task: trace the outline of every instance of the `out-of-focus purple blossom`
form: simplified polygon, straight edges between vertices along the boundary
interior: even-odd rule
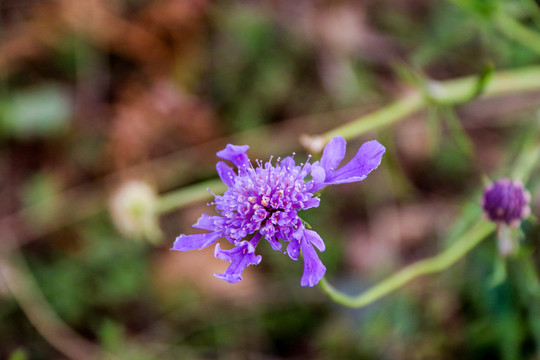
[[[229,145],[223,150],[218,152],[217,156],[232,163],[237,167],[237,171],[222,161],[217,162],[216,169],[221,179],[230,188],[222,195],[216,195],[213,204],[220,216],[203,215],[193,227],[209,231],[201,234],[181,235],[175,241],[172,250],[186,251],[208,247],[220,238],[224,238],[233,244],[233,249],[222,250],[218,242],[215,249],[215,256],[232,263],[224,273],[214,275],[231,283],[236,283],[242,279],[241,275],[246,266],[260,264],[261,256],[254,253],[261,238],[265,238],[273,249],[285,253],[295,261],[301,252],[304,260],[304,271],[301,280],[301,286],[315,286],[324,275],[326,270],[317,254],[315,247],[321,252],[325,250],[325,243],[315,231],[307,229],[298,215],[299,211],[319,206],[320,200],[314,193],[331,184],[348,183],[362,180],[380,164],[385,148],[375,140],[364,143],[350,162],[338,168],[345,155],[346,141],[340,137],[335,137],[325,147],[320,161],[297,164],[292,156],[272,162],[272,157],[268,162],[256,161],[256,167],[253,166],[246,153],[250,146]],[[286,243],[286,251],[282,250],[282,242]]]
[[[482,206],[484,210],[486,217],[490,220],[499,224],[505,224],[512,227],[518,227],[521,221],[530,215],[530,209],[529,205],[530,199],[530,193],[524,189],[523,184],[519,181],[512,181],[506,178],[503,178],[492,184],[485,187],[482,202]]]

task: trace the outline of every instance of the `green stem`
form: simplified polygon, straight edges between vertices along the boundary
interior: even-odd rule
[[[331,299],[342,305],[353,308],[360,308],[368,305],[403,286],[409,282],[420,276],[441,271],[446,269],[452,265],[469,252],[491,233],[495,230],[496,226],[493,222],[480,221],[478,218],[471,223],[476,225],[473,226],[443,252],[431,258],[420,261],[406,267],[375,285],[360,295],[352,296],[340,292],[327,282],[325,278],[321,279],[320,284],[323,291],[328,294]],[[536,145],[536,136],[532,136],[531,141],[537,146],[531,146],[527,141],[523,146],[524,148],[520,155],[515,162],[513,175],[515,179],[521,179],[525,182],[538,163],[540,156],[540,146]]]
[[[406,117],[422,109],[427,103],[419,90],[381,109],[366,115],[358,119],[338,127],[321,135],[325,143],[329,142],[334,136],[342,136],[347,139],[355,137],[375,129],[385,127]]]
[[[158,207],[158,213],[165,213],[184,206],[196,203],[203,200],[212,198],[214,196],[209,191],[209,189],[217,193],[224,192],[227,187],[220,179],[214,179],[182,188],[165,194],[159,198]]]
[[[403,98],[378,110],[329,131],[321,135],[325,144],[335,136],[342,136],[347,139],[357,137],[370,131],[388,126],[427,107],[432,102],[423,95],[421,90],[414,90]],[[540,66],[533,66],[515,70],[494,72],[480,97],[490,97],[498,95],[535,90],[540,90]],[[468,76],[461,78],[439,82],[432,82],[430,94],[433,100],[447,105],[458,104],[468,100],[478,87],[478,76]]]
[[[352,308],[360,308],[368,305],[388,294],[396,290],[412,280],[420,276],[441,271],[451,266],[477,245],[491,233],[495,230],[495,225],[490,222],[479,222],[476,226],[472,228],[443,252],[438,255],[431,258],[420,261],[404,268],[398,272],[382,281],[358,296],[351,296],[340,292],[327,282],[325,278],[321,279],[320,284],[323,291],[334,301],[344,306]]]

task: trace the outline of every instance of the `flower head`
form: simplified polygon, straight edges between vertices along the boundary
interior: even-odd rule
[[[217,156],[232,163],[237,167],[237,172],[224,161],[217,162],[216,169],[221,179],[229,188],[223,195],[216,195],[213,204],[220,216],[202,215],[193,227],[209,231],[203,234],[181,235],[176,239],[172,249],[182,251],[205,248],[213,244],[220,238],[224,238],[233,244],[233,249],[223,250],[218,242],[215,248],[215,256],[232,263],[225,272],[216,276],[231,283],[236,283],[242,279],[241,275],[246,266],[259,264],[262,256],[254,254],[259,241],[264,238],[274,250],[286,253],[295,261],[301,252],[304,259],[304,271],[301,281],[301,286],[315,286],[323,276],[326,270],[315,250],[325,251],[325,243],[315,231],[307,229],[298,214],[299,211],[319,206],[320,200],[314,193],[329,185],[363,180],[367,175],[379,165],[385,148],[376,141],[370,141],[363,144],[353,159],[342,167],[338,168],[345,155],[346,141],[340,137],[335,137],[326,145],[320,162],[309,163],[310,158],[304,163],[297,165],[293,157],[288,157],[272,162],[272,158],[267,162],[257,161],[254,167],[246,153],[250,146],[229,145],[223,150],[218,152]],[[286,245],[286,250],[282,251],[283,241]]]
[[[486,215],[490,220],[500,224],[505,224],[513,227],[517,227],[523,219],[529,216],[530,212],[529,201],[530,203],[530,193],[523,188],[523,184],[519,181],[512,181],[506,178],[503,178],[494,183],[487,186],[484,190],[484,194],[482,202],[482,206]]]

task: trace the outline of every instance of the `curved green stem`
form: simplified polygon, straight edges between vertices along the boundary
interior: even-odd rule
[[[323,291],[334,301],[344,306],[352,308],[360,308],[368,305],[403,286],[407,283],[420,276],[441,271],[451,266],[471,250],[490,234],[495,230],[495,224],[488,222],[479,222],[476,226],[472,228],[443,252],[438,255],[431,258],[420,261],[404,268],[398,272],[375,285],[360,295],[352,296],[343,293],[339,291],[327,282],[325,278],[321,279],[320,284]]]
[[[428,107],[431,102],[423,94],[421,89],[414,90],[403,98],[391,104],[320,135],[321,140],[326,143],[335,136],[343,136],[346,140],[356,137],[370,131],[388,126],[401,120],[408,116]],[[486,84],[480,97],[488,97],[505,94],[535,90],[540,90],[540,66],[532,66],[530,67],[507,71],[500,71],[493,73],[490,81]],[[430,94],[433,100],[448,105],[454,105],[469,100],[478,87],[478,76],[475,75],[441,82],[431,82]]]
[[[323,291],[333,300],[342,305],[353,308],[360,308],[368,305],[403,286],[409,282],[420,276],[445,270],[464,256],[497,228],[493,222],[481,221],[477,217],[471,224],[476,224],[463,233],[453,244],[441,253],[428,259],[422,260],[406,267],[375,285],[360,295],[352,296],[343,293],[336,289],[323,278],[319,283]],[[520,179],[525,182],[537,166],[540,156],[540,147],[537,143],[537,137],[535,133],[531,137],[532,147],[529,142],[525,142],[522,153],[515,161],[513,167],[513,178]],[[540,288],[539,284],[535,283],[536,288]]]
[[[420,91],[416,91],[393,103],[382,108],[336,128],[321,135],[322,139],[325,144],[329,142],[334,136],[341,136],[347,139],[353,138],[370,131],[388,126],[420,110],[426,106],[427,102]]]

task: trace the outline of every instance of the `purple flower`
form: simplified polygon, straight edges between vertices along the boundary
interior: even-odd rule
[[[229,188],[222,196],[216,194],[214,204],[219,216],[202,215],[193,227],[209,231],[201,234],[181,235],[175,241],[172,250],[186,251],[205,248],[213,244],[220,238],[224,238],[234,245],[230,250],[222,250],[219,243],[215,246],[215,256],[232,263],[224,273],[214,275],[231,283],[236,283],[242,279],[241,275],[246,266],[260,264],[261,256],[254,253],[261,238],[265,238],[273,249],[287,254],[292,260],[297,260],[301,252],[304,260],[304,271],[301,280],[301,286],[315,286],[324,275],[326,270],[317,254],[315,247],[321,252],[325,250],[325,243],[315,231],[307,229],[298,214],[299,211],[319,206],[320,199],[313,194],[328,185],[353,182],[362,180],[379,165],[385,148],[376,141],[370,141],[363,144],[353,159],[342,167],[338,168],[345,155],[346,141],[340,137],[335,137],[326,145],[320,162],[308,163],[297,165],[293,157],[287,157],[272,164],[272,157],[269,162],[256,161],[256,167],[253,166],[246,153],[250,146],[229,145],[223,150],[218,152],[217,156],[233,163],[237,168],[236,173],[226,162],[218,161],[216,169],[221,179]],[[281,249],[286,242],[286,251]]]
[[[482,204],[486,217],[490,220],[500,225],[505,224],[513,227],[517,227],[523,219],[529,216],[530,212],[529,201],[530,203],[530,193],[523,188],[523,184],[519,181],[512,181],[506,178],[503,178],[494,183],[487,186],[484,190],[484,195],[482,200]]]

